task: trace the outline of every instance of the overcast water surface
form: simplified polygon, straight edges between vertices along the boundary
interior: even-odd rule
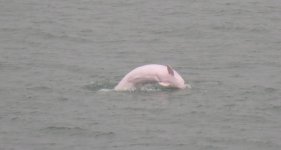
[[[112,0],[0,0],[0,150],[148,150],[281,150],[281,0]],[[169,64],[183,76],[192,86],[191,90],[174,90],[158,88],[148,88],[133,92],[115,92],[111,90],[127,72],[136,67],[149,63]]]

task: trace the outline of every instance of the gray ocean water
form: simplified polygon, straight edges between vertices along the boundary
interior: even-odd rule
[[[281,8],[281,0],[110,0],[0,0],[0,150],[150,150],[281,150]],[[149,63],[170,64],[193,86],[192,90],[178,90],[150,89],[132,92],[115,92],[111,90],[125,74],[135,67]]]

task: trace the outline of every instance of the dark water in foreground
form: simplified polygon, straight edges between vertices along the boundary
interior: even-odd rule
[[[235,150],[239,149],[256,150],[281,150],[281,77],[281,2],[277,0],[228,0],[224,1],[182,0],[169,1],[165,0],[138,0],[134,1],[122,0],[109,1],[97,0],[67,0],[53,0],[49,1],[27,0],[23,1],[9,0],[0,0],[0,150],[91,150],[96,149],[145,150]],[[155,88],[133,92],[115,92],[107,89],[112,89],[122,76],[135,67],[149,63],[171,64],[193,86],[191,90],[174,91]]]

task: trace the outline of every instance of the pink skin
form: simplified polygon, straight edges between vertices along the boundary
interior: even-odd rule
[[[139,87],[145,84],[150,83],[157,83],[161,86],[165,87],[181,89],[184,89],[188,87],[190,88],[190,85],[186,84],[182,77],[174,70],[169,66],[154,64],[148,64],[150,65],[146,65],[138,67],[134,69],[126,75],[123,78],[114,89],[114,90],[119,91],[127,91],[134,90]]]

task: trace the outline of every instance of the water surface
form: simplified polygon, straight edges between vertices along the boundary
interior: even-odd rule
[[[281,2],[277,0],[229,0],[223,1],[183,0],[165,1],[155,0],[150,1],[142,0],[131,1],[123,0],[108,1],[98,0],[67,0],[46,1],[30,0],[21,1],[11,0],[1,0],[0,6],[0,149],[7,150],[52,150],[87,150],[100,149],[141,150],[145,149],[158,150],[204,150],[246,149],[251,150],[281,150],[281,122],[280,118],[281,108],[281,51]],[[125,74],[135,67],[149,63],[170,64],[192,85],[193,89],[178,91],[159,89],[130,92],[115,92],[111,90]]]

